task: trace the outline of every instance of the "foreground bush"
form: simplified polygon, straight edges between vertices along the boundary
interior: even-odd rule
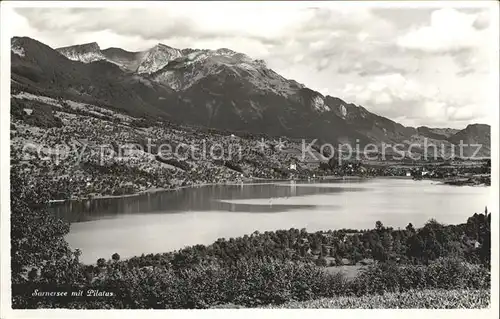
[[[490,287],[490,271],[481,265],[467,263],[460,259],[448,258],[441,258],[427,265],[409,265],[401,266],[384,263],[369,267],[362,271],[360,275],[355,278],[350,287],[351,292],[358,296],[369,294],[389,292],[398,292],[407,291],[413,289],[425,289],[429,288],[438,289],[455,289],[459,288],[480,289],[486,289]]]
[[[351,309],[361,309],[400,308],[413,309],[417,308],[434,309],[450,309],[465,308],[469,309],[482,308],[486,308],[490,306],[490,290],[482,289],[484,290],[413,290],[403,293],[385,293],[382,295],[372,295],[360,297],[350,297],[326,298],[304,302],[291,302],[283,304],[279,306],[273,306],[270,308],[327,308],[340,309],[344,308]],[[218,308],[238,308],[238,306],[232,305],[225,305]]]
[[[117,295],[103,300],[83,300],[57,304],[47,299],[43,307],[93,308],[138,308],[142,309],[189,308],[208,308],[227,305],[237,305],[245,307],[259,307],[326,298],[338,298],[345,297],[339,307],[357,307],[356,296],[369,296],[373,302],[369,307],[413,307],[413,299],[404,299],[393,297],[401,293],[405,296],[415,295],[414,291],[467,289],[488,290],[490,283],[490,273],[480,266],[466,263],[456,260],[443,259],[428,265],[399,266],[386,264],[381,264],[369,267],[353,280],[349,281],[341,273],[329,273],[325,269],[311,264],[286,262],[273,260],[263,261],[243,261],[231,266],[215,264],[201,265],[187,269],[176,270],[167,266],[129,268],[117,262],[113,262],[99,266],[98,275],[89,283],[92,289],[114,291]],[[440,295],[425,295],[422,305],[436,303],[435,307],[441,307]],[[483,297],[478,300],[468,297],[466,305],[484,305]],[[459,304],[453,292],[445,300],[449,300],[449,308]],[[389,293],[395,294],[386,304],[379,303]]]
[[[118,296],[114,301],[119,308],[205,308],[220,304],[234,303],[252,307],[273,304],[279,304],[293,300],[307,300],[314,298],[339,294],[345,289],[346,279],[340,274],[330,274],[314,265],[309,264],[274,261],[250,261],[238,263],[232,266],[204,265],[178,271],[165,267],[156,267],[130,270],[126,269],[121,273],[113,269],[101,275],[94,283],[94,287],[107,288],[111,287],[120,292]]]

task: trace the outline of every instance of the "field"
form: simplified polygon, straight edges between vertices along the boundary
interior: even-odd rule
[[[332,273],[340,273],[344,275],[347,279],[352,279],[356,277],[359,273],[361,269],[364,266],[354,265],[346,265],[342,266],[336,266],[326,267],[326,271]]]

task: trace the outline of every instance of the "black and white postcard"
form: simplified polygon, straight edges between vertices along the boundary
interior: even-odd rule
[[[499,6],[497,1],[473,2],[240,1],[162,2],[54,2],[4,1],[1,6],[1,267],[2,318],[70,318],[110,316],[150,316],[304,316],[302,309],[331,309],[312,316],[338,317],[379,316],[358,309],[391,309],[386,316],[420,318],[439,314],[453,318],[495,318],[498,314],[498,182]]]

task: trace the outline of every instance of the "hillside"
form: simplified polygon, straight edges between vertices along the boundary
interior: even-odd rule
[[[457,146],[461,143],[465,144],[470,146],[464,148],[464,155],[470,157],[485,156],[489,156],[491,151],[491,141],[490,136],[491,128],[489,125],[481,124],[470,124],[464,129],[454,134],[449,137],[449,141]]]
[[[39,95],[57,98],[66,98],[99,105],[139,116],[160,116],[168,118],[166,111],[160,98],[166,98],[172,94],[172,89],[138,76],[126,74],[118,65],[101,60],[96,60],[100,55],[93,55],[80,49],[96,49],[95,45],[89,45],[79,46],[71,57],[83,57],[87,60],[92,60],[91,64],[70,60],[63,55],[40,42],[27,38],[13,38],[12,43],[13,50],[11,56],[11,81],[13,93],[23,91]]]

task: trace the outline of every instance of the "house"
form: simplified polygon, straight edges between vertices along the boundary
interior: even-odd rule
[[[351,263],[351,261],[350,260],[346,258],[342,258],[341,261],[341,265],[350,265]]]
[[[359,262],[358,264],[363,265],[370,265],[374,264],[374,259],[368,258],[366,258],[360,261]]]
[[[296,165],[297,164],[294,163],[290,164],[290,170],[296,170]]]

